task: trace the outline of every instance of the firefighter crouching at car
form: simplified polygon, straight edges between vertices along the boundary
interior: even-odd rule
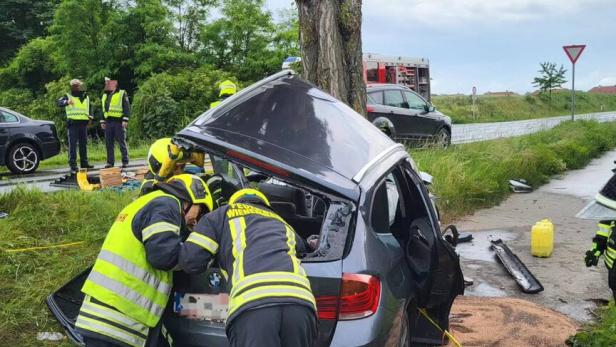
[[[211,109],[217,106],[223,101],[227,98],[233,95],[237,92],[237,85],[231,81],[230,80],[226,80],[219,84],[219,100],[215,101],[210,104],[210,109]]]
[[[616,175],[615,173],[595,197],[595,201],[591,203],[592,209],[585,208],[580,215],[584,219],[584,213],[589,213],[596,216],[600,216],[605,219],[601,220],[598,224],[598,229],[592,240],[592,248],[585,253],[585,263],[587,267],[598,265],[599,258],[603,255],[605,264],[608,270],[608,284],[616,301],[616,268],[614,267],[616,258],[616,235],[615,231],[616,223]]]
[[[169,299],[172,286],[173,270],[177,265],[181,241],[188,233],[186,228],[195,224],[201,213],[211,211],[213,203],[207,185],[199,178],[193,175],[184,174],[172,177],[167,183],[158,185],[156,190],[137,199],[122,210],[111,227],[96,261],[82,289],[86,295],[75,324],[78,331],[84,338],[86,346],[119,346],[146,347],[171,345],[170,338],[162,325],[161,317]]]
[[[171,138],[161,138],[154,142],[150,147],[147,158],[148,167],[148,171],[145,176],[140,189],[140,195],[146,194],[154,189],[154,185],[158,182],[164,182],[172,176],[182,173],[187,162],[189,162],[199,167],[204,167],[204,153],[191,153],[184,150],[179,147],[172,142]]]
[[[211,258],[216,256],[225,276],[230,278],[230,292],[226,332],[231,346],[289,346],[300,347],[313,345],[317,334],[317,326],[315,300],[306,273],[296,255],[296,251],[306,253],[308,246],[283,219],[271,210],[268,199],[260,192],[253,189],[242,189],[231,196],[228,204],[203,217],[183,244],[178,265],[186,272],[192,274],[204,272]]]

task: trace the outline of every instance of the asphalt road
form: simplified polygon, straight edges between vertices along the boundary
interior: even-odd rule
[[[462,124],[454,124],[452,130],[452,143],[457,144],[497,139],[524,135],[552,128],[563,122],[571,119],[571,116],[562,116],[556,117],[516,121],[488,123]],[[593,120],[600,122],[607,122],[616,121],[616,112],[603,112],[601,113],[593,113],[576,115],[576,119]]]

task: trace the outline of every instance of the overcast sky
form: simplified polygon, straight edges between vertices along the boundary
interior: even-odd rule
[[[478,92],[510,90],[521,93],[534,90],[531,83],[539,68],[539,62],[547,61],[563,64],[568,71],[566,87],[570,87],[570,63],[561,47],[567,44],[587,44],[586,49],[576,65],[576,89],[587,90],[597,85],[616,85],[616,0],[374,0],[363,0],[363,52],[430,58],[433,93],[469,93],[473,85],[477,86]],[[293,0],[266,0],[267,7],[274,12],[281,8],[288,8],[293,4]]]

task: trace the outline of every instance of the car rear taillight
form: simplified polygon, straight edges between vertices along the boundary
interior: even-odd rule
[[[287,171],[280,168],[261,161],[244,154],[232,150],[228,150],[227,155],[244,161],[250,164],[252,164],[258,167],[269,171],[281,176],[285,177],[289,177],[289,173]]]
[[[379,305],[381,285],[379,279],[375,276],[360,274],[350,274],[344,273],[342,279],[341,292],[339,297],[333,296],[316,297],[318,314],[319,319],[328,320],[335,320],[337,316],[339,320],[352,320],[367,317],[375,313]]]
[[[372,106],[367,106],[366,109],[367,112],[374,112],[374,107]]]

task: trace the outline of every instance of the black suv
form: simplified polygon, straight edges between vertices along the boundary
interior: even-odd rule
[[[409,141],[422,143],[432,142],[447,146],[451,141],[451,118],[440,113],[427,101],[409,88],[394,84],[367,84],[367,107],[368,119],[376,126],[396,141]]]

